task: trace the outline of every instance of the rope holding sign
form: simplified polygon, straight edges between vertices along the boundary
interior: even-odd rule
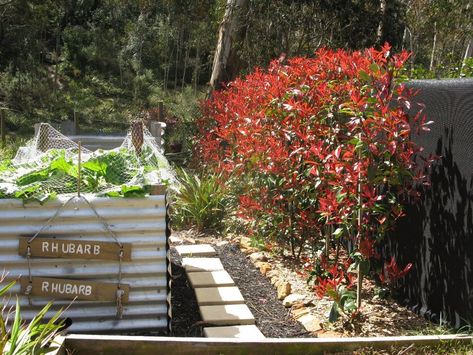
[[[51,226],[52,221],[61,213],[65,206],[75,199],[75,195],[74,197],[69,198],[66,202],[57,209],[53,216],[52,215],[33,236],[27,242],[27,251],[26,255],[28,268],[28,284],[25,290],[25,294],[28,298],[29,305],[32,305],[31,295],[32,289],[32,284],[31,261],[31,244],[38,235],[45,230]]]
[[[27,242],[27,252],[26,254],[28,266],[28,279],[29,283],[25,289],[24,293],[28,298],[30,306],[32,305],[31,296],[33,286],[32,286],[31,257],[32,257],[31,250],[32,250],[31,245],[37,236],[52,226],[54,221],[65,208],[68,204],[72,202],[76,203],[81,200],[85,202],[88,207],[92,210],[95,216],[105,230],[112,238],[119,247],[119,251],[117,256],[118,260],[118,264],[116,302],[117,311],[116,315],[118,319],[121,319],[123,314],[123,309],[122,300],[126,292],[121,288],[122,278],[122,267],[124,252],[123,244],[119,241],[116,235],[104,218],[101,216],[93,205],[85,196],[80,195],[80,189],[77,195],[71,197],[57,209],[53,216],[50,217],[46,222]]]
[[[32,305],[31,293],[32,291],[32,284],[31,265],[30,259],[31,255],[31,247],[28,242],[27,251],[27,255],[26,253],[27,258],[28,270],[29,278],[29,282],[25,290],[25,294],[28,298],[28,302],[31,307]]]
[[[116,307],[117,309],[116,316],[118,319],[122,319],[123,314],[123,310],[122,297],[124,296],[125,292],[121,287],[122,273],[122,261],[124,253],[123,246],[120,247],[119,256],[119,263],[118,282],[117,289],[116,296],[117,294],[116,303]]]

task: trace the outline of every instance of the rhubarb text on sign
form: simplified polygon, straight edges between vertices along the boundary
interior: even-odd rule
[[[104,242],[81,240],[72,240],[40,237],[36,237],[30,244],[31,252],[31,257],[71,258],[84,259],[118,260],[119,256],[120,248],[116,242]],[[122,261],[131,261],[131,243],[122,243],[123,251]],[[28,237],[20,238],[19,251],[19,255],[26,256],[28,243]]]
[[[32,277],[32,285],[31,296],[46,297],[56,299],[66,299],[71,300],[75,299],[79,300],[96,301],[116,301],[117,284],[103,282],[84,280],[60,279],[56,278]],[[122,299],[123,304],[128,302],[129,289],[129,285],[125,284],[120,284],[120,287],[124,292]],[[20,281],[23,293],[30,282],[27,277],[22,277]]]

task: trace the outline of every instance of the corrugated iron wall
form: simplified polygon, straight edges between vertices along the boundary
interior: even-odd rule
[[[143,198],[105,198],[87,197],[101,217],[104,218],[121,243],[132,243],[131,261],[124,261],[122,265],[122,283],[130,286],[129,301],[124,307],[122,319],[116,319],[116,302],[90,301],[74,301],[65,313],[73,322],[70,332],[119,332],[145,329],[164,330],[168,327],[168,277],[166,217],[166,204],[164,194]],[[21,276],[28,276],[28,266],[26,257],[18,255],[19,237],[34,236],[68,198],[61,197],[44,205],[36,203],[23,204],[20,200],[8,199],[0,200],[0,273],[4,268],[8,273],[8,279],[16,279]],[[56,258],[36,258],[31,258],[31,276],[53,277],[116,283],[118,275],[118,260],[91,260]],[[40,236],[48,236],[74,240],[114,242],[110,234],[105,231],[102,224],[84,201],[78,200],[68,204],[60,214]],[[20,292],[20,286],[18,282],[12,290],[12,294],[18,294],[23,318],[30,319],[51,299],[32,297],[32,305],[29,305],[28,298]],[[55,300],[53,311],[70,304],[69,300]]]

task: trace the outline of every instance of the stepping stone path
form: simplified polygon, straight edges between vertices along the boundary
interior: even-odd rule
[[[255,320],[250,310],[247,306],[243,304],[244,305],[223,305],[203,306],[199,306],[202,319],[205,323],[209,323],[217,325],[238,325],[255,324]]]
[[[197,244],[195,245],[180,245],[175,247],[175,248],[181,257],[191,256],[194,257],[204,257],[215,256],[216,252],[214,248],[210,245],[206,244]]]
[[[224,270],[219,271],[203,272],[189,272],[187,276],[191,284],[194,289],[198,288],[207,287],[213,287],[234,286],[235,284],[228,272]]]
[[[231,286],[229,287],[217,287],[199,288],[195,289],[195,293],[198,305],[200,306],[209,305],[218,305],[241,304],[245,304],[244,299],[237,286]]]
[[[212,246],[207,244],[198,244],[196,245],[184,245],[176,246],[176,250],[182,258],[182,265],[195,292],[198,305],[203,322],[213,325],[204,328],[204,336],[209,337],[242,338],[247,339],[263,339],[264,335],[261,332],[255,325],[255,319],[250,310],[245,304],[243,296],[229,274],[225,271],[219,258],[211,257],[216,255],[216,252]]]
[[[182,265],[185,269],[186,272],[213,271],[223,270],[223,266],[219,258],[198,258],[184,257],[182,260]]]

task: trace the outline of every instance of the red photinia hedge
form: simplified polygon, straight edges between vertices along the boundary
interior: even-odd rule
[[[343,238],[351,239],[360,259],[377,258],[376,245],[396,219],[403,215],[399,196],[411,193],[413,181],[424,178],[415,167],[414,154],[420,149],[411,140],[411,135],[426,127],[424,116],[408,117],[413,92],[394,79],[408,57],[406,51],[392,56],[388,44],[380,50],[372,49],[353,52],[322,49],[317,51],[313,58],[293,58],[284,63],[275,60],[267,70],[256,69],[254,73],[230,83],[226,89],[213,93],[212,98],[204,103],[201,124],[200,154],[206,164],[216,170],[228,172],[237,177],[240,199],[240,215],[254,222],[254,231],[266,237],[290,244],[294,252],[306,242],[316,242],[324,235],[324,225],[331,225],[335,242]]]

